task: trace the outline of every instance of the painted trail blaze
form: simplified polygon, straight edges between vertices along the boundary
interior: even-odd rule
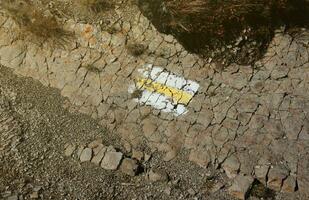
[[[186,107],[189,103],[199,88],[199,84],[193,81],[187,80],[180,76],[178,76],[159,67],[154,67],[150,64],[144,66],[144,68],[139,70],[141,77],[136,80],[135,84],[129,88],[129,92],[132,93],[137,90],[142,91],[141,96],[135,99],[138,102],[143,105],[149,105],[164,112],[170,112],[177,116],[187,113]]]
[[[172,101],[178,103],[187,105],[190,101],[192,99],[193,95],[185,91],[179,90],[179,89],[167,86],[160,83],[153,82],[153,80],[149,79],[139,79],[137,82],[137,86],[142,89],[145,89],[151,92],[156,92],[160,94],[164,95],[174,100]]]

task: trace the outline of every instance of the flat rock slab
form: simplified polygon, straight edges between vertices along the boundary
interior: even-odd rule
[[[92,156],[92,149],[90,148],[85,148],[82,152],[80,156],[80,161],[83,162],[87,162],[91,160]]]
[[[122,159],[123,154],[120,152],[111,151],[107,151],[101,163],[101,167],[104,169],[109,170],[117,170],[118,166],[119,166]]]

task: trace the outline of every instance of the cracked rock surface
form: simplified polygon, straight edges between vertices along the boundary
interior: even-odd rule
[[[151,154],[151,158],[142,152],[144,158],[139,162],[121,146],[119,138],[105,129],[89,116],[78,113],[71,113],[62,106],[69,103],[60,94],[58,90],[46,87],[30,78],[16,76],[7,68],[0,65],[0,200],[37,199],[85,199],[89,200],[106,199],[170,199],[174,200],[196,198],[209,200],[218,199],[234,200],[224,190],[217,193],[206,194],[209,190],[206,183],[212,171],[198,167],[187,162],[185,156],[178,156],[177,162],[162,162],[160,155],[155,153]],[[123,159],[117,171],[104,169],[99,165],[105,154],[107,148],[111,151],[115,148],[117,152],[124,152]],[[81,162],[80,157],[84,149],[91,149],[93,160]],[[188,191],[190,187],[199,192],[192,196]],[[223,179],[219,173],[214,179]],[[144,172],[139,170],[137,164],[142,166]],[[168,189],[170,194],[162,192]],[[135,151],[134,156],[141,154]]]
[[[121,142],[128,152],[134,149],[163,152],[162,160],[169,161],[185,151],[188,159],[202,167],[222,167],[230,179],[245,176],[249,181],[239,184],[249,188],[248,183],[254,178],[275,191],[294,192],[297,188],[303,195],[308,195],[309,171],[307,167],[309,140],[309,51],[308,44],[309,32],[305,30],[294,36],[278,32],[271,43],[263,59],[251,66],[231,65],[220,71],[216,65],[187,52],[173,37],[159,33],[140,12],[136,6],[127,7],[134,16],[120,10],[116,24],[121,28],[115,33],[103,32],[94,25],[80,23],[70,20],[66,22],[66,28],[75,33],[77,39],[69,44],[67,49],[50,48],[19,39],[13,34],[16,24],[4,15],[0,15],[0,64],[13,69],[16,74],[36,79],[44,85],[59,89],[64,97],[67,97],[72,104],[69,109],[90,115],[109,130],[121,138]],[[148,64],[159,67],[167,71],[198,83],[200,87],[187,106],[188,112],[178,117],[146,105],[138,104],[127,90],[140,76],[139,70]],[[125,45],[131,42],[142,44],[147,47],[142,55],[133,56]],[[92,156],[82,152],[86,161]],[[241,196],[247,192],[240,188]]]

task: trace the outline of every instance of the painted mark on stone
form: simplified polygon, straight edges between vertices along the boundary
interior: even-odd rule
[[[135,101],[143,105],[149,105],[164,112],[168,112],[172,113],[177,116],[187,113],[186,107],[192,99],[196,93],[199,87],[199,84],[191,80],[187,80],[182,77],[169,72],[159,67],[154,67],[151,63],[138,70],[141,74],[141,78],[136,79],[135,85],[129,86],[129,93],[134,93],[137,91],[141,91],[141,95],[135,98]]]

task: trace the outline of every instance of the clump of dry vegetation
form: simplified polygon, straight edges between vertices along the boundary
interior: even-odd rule
[[[275,191],[271,190],[272,189],[267,188],[260,182],[255,180],[251,189],[249,193],[250,196],[257,197],[259,199],[263,199],[274,200],[276,199],[276,195]]]
[[[141,90],[137,89],[131,94],[131,98],[133,99],[138,98],[138,99],[142,97],[142,95],[143,91]]]
[[[102,71],[100,69],[93,64],[88,64],[81,67],[85,68],[88,72],[99,73]]]
[[[275,25],[281,21],[289,24],[293,18],[293,23],[300,23],[299,14],[294,11],[298,10],[299,13],[306,4],[305,1],[301,0],[231,0],[228,1],[224,0],[193,0],[189,1],[185,0],[164,0],[164,5],[166,10],[172,18],[170,23],[171,26],[175,26],[175,28],[179,28],[186,32],[199,32],[207,30],[208,35],[211,36],[227,40],[239,35],[240,32],[249,27],[253,28],[257,31],[260,26],[270,26]],[[254,30],[251,34],[255,34]],[[305,17],[306,14],[302,16]]]
[[[48,42],[53,45],[64,47],[65,44],[70,41],[73,36],[73,34],[63,29],[63,24],[58,21],[53,15],[40,9],[29,1],[27,0],[7,0],[0,2],[0,7],[19,25],[20,29],[20,35],[23,36],[30,34],[32,37],[32,39],[35,38],[35,42],[39,42],[41,44],[44,42]]]
[[[145,45],[137,43],[130,43],[126,45],[126,48],[130,54],[136,57],[141,55],[145,52],[146,48]]]
[[[204,55],[213,50],[224,49],[231,44],[237,44],[237,49],[230,48],[230,52],[238,51],[238,55],[233,58],[241,62],[252,62],[247,54],[251,52],[251,56],[256,57],[256,55],[260,55],[264,48],[273,36],[274,30],[282,26],[291,27],[309,25],[308,17],[309,9],[309,2],[306,0],[139,0],[139,5],[144,14],[148,17],[159,30],[165,33],[172,34],[190,51]]]
[[[80,21],[82,21],[85,23],[95,23],[105,28],[110,22],[108,19],[112,16],[113,10],[115,6],[115,1],[113,0],[72,0],[74,8],[72,8],[73,13],[74,17]]]
[[[77,2],[83,6],[83,7],[92,12],[97,13],[101,12],[102,11],[110,9],[112,6],[112,5],[111,1],[105,0],[79,0],[79,2]]]

